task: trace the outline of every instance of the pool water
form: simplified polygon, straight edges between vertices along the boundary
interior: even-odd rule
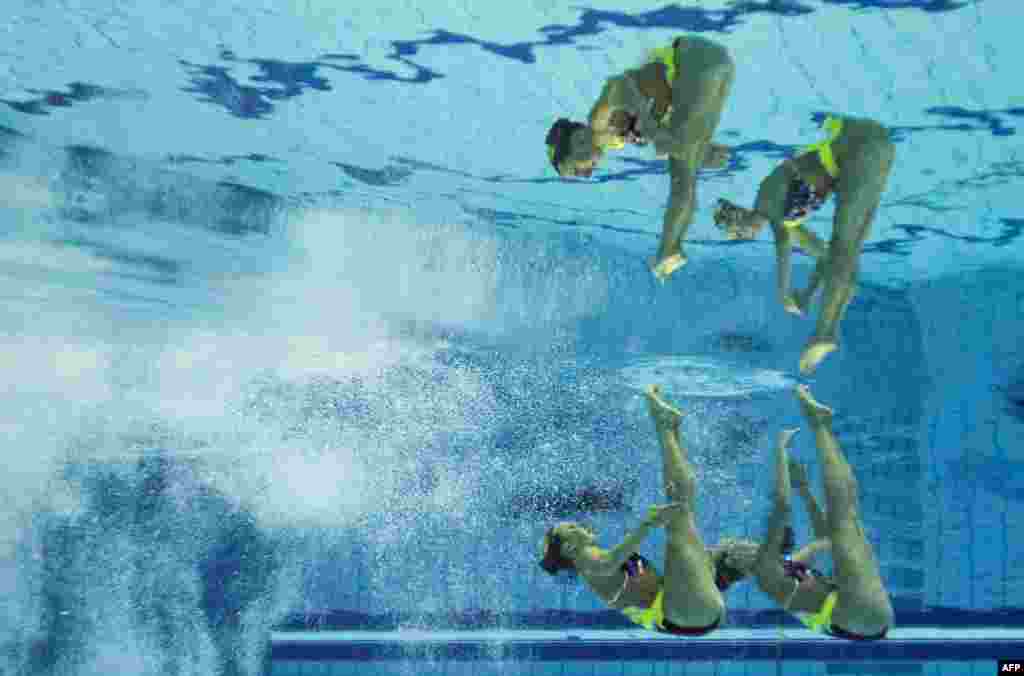
[[[5,452],[0,519],[0,673],[81,676],[97,674],[839,674],[990,674],[999,658],[1024,658],[1024,221],[1019,198],[1024,172],[1018,33],[1024,9],[1009,0],[832,0],[549,3],[368,2],[50,3],[10,0],[0,55],[0,434]],[[670,640],[639,630],[571,579],[548,577],[537,566],[539,540],[559,520],[581,520],[613,547],[664,497],[660,453],[642,394],[653,383],[686,412],[680,431],[697,476],[696,524],[704,541],[762,537],[771,496],[770,457],[779,430],[804,424],[792,391],[802,382],[835,411],[834,429],[859,483],[859,513],[897,616],[887,641],[856,644],[809,634],[747,581],[728,591],[726,625],[706,638]],[[752,242],[728,241],[711,221],[717,198],[753,205],[760,182],[783,158],[821,137],[820,122],[832,112],[875,119],[890,129],[896,161],[860,256],[858,288],[839,329],[839,348],[809,377],[796,367],[821,304],[802,319],[783,312],[776,297],[775,252],[768,231]],[[701,171],[685,266],[663,285],[649,274],[671,185],[668,164],[646,147],[608,154],[588,181],[556,177],[542,142],[554,119],[584,119],[605,82],[684,32],[724,43],[736,63],[736,81],[713,140],[732,149],[726,167]],[[805,428],[791,450],[823,497],[814,440]],[[666,537],[656,530],[640,549],[660,570]],[[830,238],[835,208],[826,205],[806,225]],[[810,522],[797,504],[793,522],[800,545],[810,540]],[[796,251],[793,281],[805,284],[814,261]]]

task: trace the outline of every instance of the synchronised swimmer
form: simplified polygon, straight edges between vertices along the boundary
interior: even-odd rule
[[[773,463],[775,484],[769,525],[762,543],[729,539],[706,547],[695,523],[696,476],[680,433],[681,412],[664,399],[658,387],[650,385],[645,394],[662,452],[666,503],[650,507],[646,518],[615,547],[603,550],[593,529],[567,521],[549,528],[541,543],[541,567],[551,575],[570,569],[603,601],[650,631],[685,636],[705,635],[720,627],[726,613],[724,594],[734,583],[750,577],[764,593],[814,631],[849,640],[882,640],[894,623],[893,608],[860,518],[857,481],[832,430],[832,410],[816,401],[806,386],[796,387],[797,400],[816,443],[825,496],[824,511],[813,496],[804,466],[789,458],[788,448],[795,429],[781,431]],[[805,315],[819,287],[824,285],[823,302],[815,331],[800,357],[800,372],[809,375],[838,344],[838,326],[856,290],[860,253],[887,185],[895,150],[887,129],[873,120],[835,115],[824,120],[825,138],[778,165],[762,182],[751,210],[719,199],[713,219],[729,239],[753,239],[767,223],[773,230],[777,267],[777,293],[786,312]],[[633,145],[649,145],[668,162],[671,189],[659,247],[649,267],[661,283],[688,261],[682,245],[695,213],[697,169],[725,166],[730,149],[711,142],[735,78],[733,61],[724,46],[698,36],[679,36],[669,47],[653,50],[643,65],[608,79],[585,124],[560,117],[545,137],[549,161],[561,177],[588,177],[607,152]],[[812,542],[796,552],[791,519],[791,489],[796,488],[809,513],[814,532]],[[837,198],[831,238],[827,244],[807,228],[804,221],[834,193]],[[791,249],[797,245],[817,260],[806,290],[791,290]],[[662,573],[637,550],[656,527],[667,533]],[[827,577],[812,566],[816,556],[829,552],[834,573]]]

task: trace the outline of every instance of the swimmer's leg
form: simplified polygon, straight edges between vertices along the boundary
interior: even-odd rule
[[[651,262],[653,274],[660,281],[664,281],[676,270],[686,264],[688,259],[683,251],[681,243],[693,219],[695,207],[696,166],[689,166],[686,161],[670,156],[668,162],[670,181],[670,197],[663,220],[663,230],[657,255]]]
[[[698,169],[703,165],[712,136],[718,125],[725,102],[730,92],[735,72],[734,62],[724,47],[706,39],[695,36],[688,36],[681,40],[676,50],[677,73],[672,85],[673,110],[669,124],[672,140],[668,149],[670,178],[670,197],[664,218],[660,245],[655,261],[655,274],[662,279],[687,261],[681,245],[692,222],[696,201],[696,182]],[[664,274],[659,273],[659,269],[672,268]]]
[[[814,258],[820,260],[824,258],[828,252],[828,245],[812,231],[801,224],[796,226],[791,229],[796,244]]]
[[[807,287],[803,290],[794,290],[791,295],[799,314],[806,314],[810,306],[823,278],[825,277],[828,264],[827,255],[817,261],[809,279]]]
[[[832,431],[832,410],[815,400],[806,386],[800,384],[796,391],[804,415],[815,436],[825,486],[827,521],[838,590],[838,598],[832,617],[833,623],[844,629],[866,635],[876,634],[892,625],[894,615],[890,599],[880,575],[879,566],[861,525],[859,513],[858,483]]]
[[[787,530],[791,530],[791,479],[789,473],[789,458],[787,448],[791,437],[798,431],[794,429],[781,431],[777,444],[774,465],[775,484],[773,493],[772,508],[768,520],[765,538],[759,549],[754,572],[759,589],[775,599],[785,599],[793,590],[793,581],[786,577],[782,564],[783,554],[783,547],[787,538]]]
[[[735,63],[725,47],[708,39],[693,35],[689,35],[679,41],[675,54],[677,70],[672,86],[672,111],[669,127],[675,142],[667,151],[669,155],[685,158],[697,153],[702,159],[717,127],[735,77]]]
[[[731,156],[731,147],[714,143],[709,143],[706,150],[702,166],[703,169],[722,169],[727,165]]]
[[[791,311],[801,315],[805,314],[808,309],[819,286],[828,265],[828,246],[822,239],[801,224],[791,229],[795,242],[805,251],[816,259],[816,263],[807,286],[803,291],[793,290],[790,294],[794,307]]]
[[[722,617],[725,606],[721,594],[715,585],[709,553],[697,529],[695,519],[696,474],[688,458],[679,433],[681,413],[662,398],[659,388],[651,385],[645,392],[651,416],[655,424],[662,450],[666,494],[669,500],[681,503],[683,507],[666,526],[666,546],[663,606],[666,620],[681,627],[707,627]]]
[[[825,285],[823,304],[815,333],[800,359],[800,371],[805,374],[812,372],[823,359],[837,347],[837,328],[856,289],[860,254],[885,188],[894,157],[894,147],[885,130],[881,128],[882,133],[870,139],[862,139],[843,169],[833,229],[826,263],[822,269]]]
[[[791,437],[798,431],[791,428],[780,433],[776,449],[774,465],[774,474],[775,480],[772,509],[769,518],[765,539],[761,546],[758,559],[769,559],[774,560],[781,559],[783,546],[786,536],[786,529],[790,526],[791,512],[791,480],[789,472],[789,458],[787,448]]]
[[[820,506],[811,489],[806,469],[803,465],[790,458],[789,467],[789,472],[793,487],[801,497],[810,518],[815,540],[827,539],[829,533],[826,515]]]

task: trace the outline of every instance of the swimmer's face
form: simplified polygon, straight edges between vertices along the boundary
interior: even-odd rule
[[[593,145],[593,134],[589,128],[584,127],[574,131],[570,137],[570,150],[568,156],[560,165],[560,172],[563,176],[590,177],[595,167],[601,158],[601,151]]]

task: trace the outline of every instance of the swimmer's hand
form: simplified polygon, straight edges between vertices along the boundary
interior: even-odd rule
[[[757,234],[755,229],[749,225],[746,216],[747,210],[725,199],[719,199],[713,214],[714,222],[717,227],[724,232],[727,239],[732,240],[741,240],[753,239]]]
[[[668,523],[671,519],[682,512],[683,506],[683,502],[673,502],[663,505],[659,505],[653,506],[648,509],[647,517],[644,519],[643,523],[648,526],[653,527],[663,526]]]
[[[638,124],[638,120],[637,116],[630,116],[628,125],[624,133],[624,140],[628,143],[640,146],[644,146],[647,144],[647,140],[640,131],[637,126]]]
[[[791,479],[791,484],[793,488],[801,489],[809,486],[809,480],[806,468],[800,463],[793,459],[790,459],[788,465],[789,472]]]
[[[787,293],[782,296],[781,299],[782,304],[786,312],[800,316],[804,315],[803,309],[796,297],[793,293]]]
[[[637,115],[631,113],[626,110],[617,110],[610,116],[609,125],[615,135],[619,136],[625,143],[636,145],[646,145],[646,140],[637,127]]]

